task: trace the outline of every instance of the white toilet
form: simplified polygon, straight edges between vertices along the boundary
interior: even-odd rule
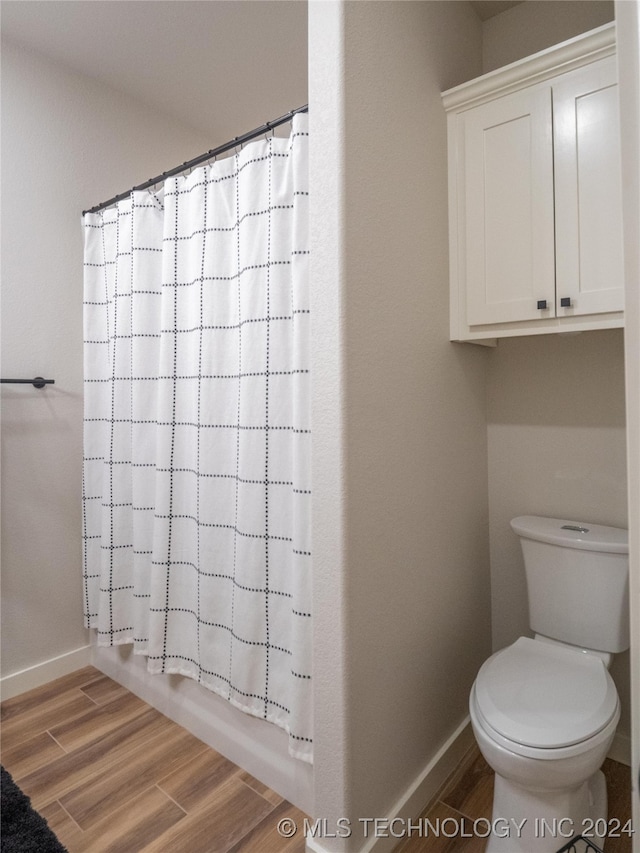
[[[484,758],[495,771],[492,831],[486,853],[556,853],[573,835],[587,835],[601,847],[607,812],[606,782],[600,769],[612,742],[620,714],[618,694],[608,670],[612,655],[629,647],[628,560],[628,531],[599,525],[523,515],[510,523],[521,540],[528,590],[530,625],[536,639],[524,637],[490,657],[479,671],[470,695],[470,713],[474,734]]]

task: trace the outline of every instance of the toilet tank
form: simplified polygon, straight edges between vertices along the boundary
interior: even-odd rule
[[[533,631],[546,637],[587,649],[615,653],[623,651],[629,647],[628,530],[587,523],[533,516],[523,516],[511,520],[511,527],[520,538],[524,560],[528,592],[530,625]]]

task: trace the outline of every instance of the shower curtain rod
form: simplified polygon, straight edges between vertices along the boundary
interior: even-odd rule
[[[295,114],[308,112],[308,104],[295,109],[284,115],[242,135],[230,141],[165,172],[138,185],[82,212],[83,216],[88,213],[96,213],[110,206],[127,197],[133,192],[147,189],[163,181],[167,178],[177,175],[231,149],[263,134],[291,120]]]

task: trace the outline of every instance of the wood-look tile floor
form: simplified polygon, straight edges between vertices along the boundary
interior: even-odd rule
[[[480,825],[480,834],[474,835],[472,822],[481,818],[491,819],[492,811],[494,774],[475,746],[467,758],[453,775],[435,803],[431,804],[423,813],[421,817],[429,819],[433,827],[446,826],[440,837],[414,834],[400,843],[393,853],[478,853],[484,853],[488,841],[481,837],[485,824]],[[629,767],[607,759],[602,769],[607,779],[609,819],[618,818],[623,826],[631,818],[631,772]],[[608,837],[605,847],[606,853],[632,853],[631,836],[623,834],[616,838]],[[569,839],[560,837],[556,848],[562,847]],[[453,838],[447,838],[445,832],[455,834]],[[446,817],[452,819],[446,824],[442,824]]]
[[[302,831],[288,841],[277,833],[278,821],[289,817],[301,828],[306,816],[280,796],[93,667],[88,667],[2,703],[2,763],[71,853],[303,853],[305,846]],[[492,817],[493,773],[475,748],[452,776],[435,803],[422,812],[433,824],[451,817],[462,833],[452,837],[421,837],[415,834],[399,843],[394,853],[484,853],[487,841],[472,833],[473,820]],[[631,816],[630,769],[608,759],[603,768],[608,781],[609,815],[625,823]],[[607,840],[606,853],[631,853],[631,843],[627,835]]]
[[[93,667],[88,667],[2,703],[2,763],[70,853],[237,853],[302,853],[305,844],[301,832],[289,841],[277,833],[277,822],[287,816],[302,826],[305,815],[273,791]]]

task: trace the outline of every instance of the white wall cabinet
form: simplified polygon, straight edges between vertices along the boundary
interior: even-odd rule
[[[451,340],[482,342],[500,337],[609,328],[623,325],[622,215],[618,101],[614,24],[608,25],[443,93],[443,101],[448,113],[449,155],[449,207],[451,290]]]

